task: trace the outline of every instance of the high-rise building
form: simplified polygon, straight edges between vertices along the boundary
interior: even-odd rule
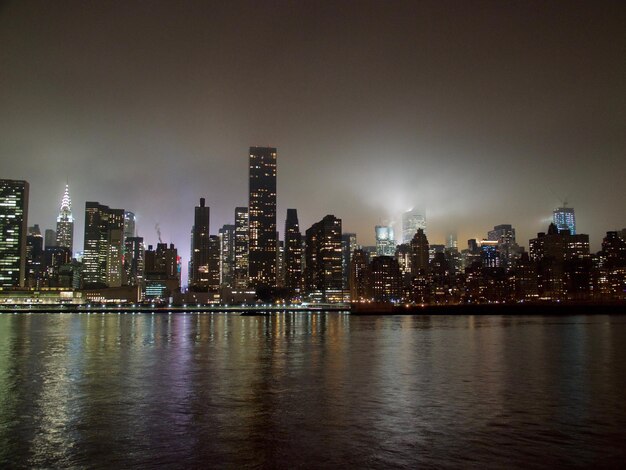
[[[553,223],[557,227],[558,233],[568,229],[571,235],[576,235],[576,224],[574,208],[568,207],[564,203],[563,207],[556,208],[553,212]]]
[[[39,288],[43,287],[44,273],[44,240],[40,230],[39,225],[35,224],[33,227],[29,227],[27,236],[26,259],[26,286],[32,288]]]
[[[207,286],[209,292],[215,292],[219,291],[220,285],[220,262],[221,258],[220,243],[220,237],[215,235],[210,235],[208,242],[208,261],[207,266],[208,282]]]
[[[125,240],[124,267],[126,279],[126,284],[132,286],[139,286],[143,288],[144,274],[144,269],[145,249],[143,241],[143,237],[127,237]]]
[[[395,256],[395,239],[393,227],[389,226],[383,226],[377,225],[375,228],[376,248],[376,252],[377,256]]]
[[[201,291],[207,291],[209,286],[209,270],[208,266],[209,254],[209,236],[210,208],[205,205],[205,198],[200,198],[200,205],[195,207],[194,216],[194,223],[191,234],[192,243],[191,252],[191,264],[189,285],[192,290]]]
[[[413,275],[419,274],[428,270],[429,262],[429,245],[428,240],[422,228],[418,228],[410,243],[412,256],[411,257],[411,270]]]
[[[113,209],[95,202],[87,201],[85,208],[84,248],[83,257],[83,281],[86,286],[95,285],[114,287],[122,286],[123,272],[123,233],[124,209]]]
[[[342,266],[343,288],[345,290],[350,290],[350,275],[351,257],[354,252],[357,248],[357,240],[356,233],[342,233]]]
[[[289,291],[291,296],[299,296],[301,292],[303,280],[302,265],[302,236],[300,231],[298,217],[296,209],[287,209],[287,213],[285,225],[285,286]]]
[[[325,301],[342,301],[342,289],[343,282],[342,273],[342,259],[341,220],[332,215],[327,215],[321,221],[316,223],[306,231],[305,268],[305,286],[308,294],[313,297]]]
[[[425,233],[426,229],[426,222],[425,213],[423,210],[411,209],[402,214],[402,243],[410,243],[418,229],[422,229]]]
[[[130,211],[124,211],[124,225],[123,229],[124,235],[124,239],[130,238],[136,236],[136,218],[134,213]]]
[[[516,260],[521,254],[521,248],[517,245],[515,235],[515,230],[510,224],[502,224],[494,227],[494,229],[488,232],[488,241],[497,242],[498,262],[498,266],[502,267],[507,271],[513,268]]]
[[[248,207],[235,207],[235,244],[234,248],[235,252],[234,269],[234,287],[238,289],[246,289],[248,282],[248,238],[249,234],[248,219]]]
[[[27,228],[29,185],[27,181],[1,179],[0,184],[0,287],[24,287],[26,279],[26,262]]]
[[[361,249],[355,249],[351,255],[350,272],[350,298],[352,302],[356,302],[360,301],[369,300],[369,266],[367,253]]]
[[[169,297],[180,288],[180,259],[174,244],[158,243],[155,251],[150,244],[145,252],[145,278],[144,282],[145,298],[155,299],[159,298],[163,299]]]
[[[44,240],[44,244],[45,248],[49,248],[58,246],[57,245],[57,235],[55,230],[51,229],[46,229],[45,231]]]
[[[73,251],[74,219],[71,210],[71,199],[69,193],[69,187],[67,184],[62,198],[60,210],[57,218],[56,229],[56,246],[69,248],[70,255]]]
[[[235,248],[236,226],[231,224],[226,224],[219,230],[220,248],[221,257],[220,264],[221,268],[220,277],[220,285],[228,287],[232,287],[234,282],[235,256]]]
[[[394,257],[384,255],[373,258],[370,266],[371,286],[372,297],[375,302],[396,302],[401,300],[402,294],[402,277],[399,265],[397,261]]]
[[[276,163],[277,153],[276,148],[256,147],[250,147],[249,158],[249,258],[248,270],[250,287],[267,286],[276,287]]]

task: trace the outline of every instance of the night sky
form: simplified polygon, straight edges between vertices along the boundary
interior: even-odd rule
[[[17,1],[0,4],[0,178],[26,179],[31,185],[29,223],[53,228],[65,182],[69,181],[76,221],[75,249],[82,249],[84,202],[91,200],[137,213],[139,235],[155,244],[157,222],[166,242],[174,242],[187,263],[194,207],[203,196],[211,208],[211,232],[215,234],[223,223],[233,223],[235,205],[247,206],[248,146],[263,145],[278,147],[278,225],[282,233],[287,207],[297,207],[303,230],[330,212],[343,220],[343,231],[357,232],[359,243],[373,244],[375,224],[398,221],[401,212],[413,206],[426,208],[429,242],[443,244],[446,231],[457,230],[460,249],[468,238],[482,238],[494,224],[513,223],[519,243],[527,247],[529,238],[546,229],[553,210],[565,197],[576,210],[579,233],[589,233],[596,251],[606,230],[626,228],[626,2],[439,1],[269,2],[145,2]]]

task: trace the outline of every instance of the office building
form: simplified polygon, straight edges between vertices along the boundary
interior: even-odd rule
[[[401,300],[402,296],[402,276],[398,262],[393,256],[377,256],[372,259],[370,267],[371,287],[372,297],[375,302],[397,302]]]
[[[393,227],[389,226],[383,226],[377,225],[375,228],[376,252],[376,256],[395,256],[395,247],[396,247]]]
[[[74,219],[71,210],[71,199],[69,193],[69,187],[67,184],[61,201],[61,205],[59,213],[57,217],[56,230],[56,246],[68,248],[70,254],[73,253]]]
[[[341,220],[332,215],[327,215],[320,221],[312,225],[306,232],[305,265],[305,285],[307,293],[314,299],[327,302],[336,301],[341,301],[343,297],[342,292],[343,279],[342,274],[342,259]]]
[[[136,236],[136,218],[134,213],[130,211],[124,211],[124,226],[123,230],[124,234],[124,239],[130,238]]]
[[[233,276],[234,278],[234,288],[241,290],[247,288],[248,280],[248,235],[249,237],[248,211],[248,207],[235,207],[235,219],[234,270]]]
[[[428,240],[422,228],[418,228],[410,242],[411,252],[411,273],[415,276],[428,270],[429,262],[429,245]]]
[[[26,280],[26,262],[27,228],[29,188],[28,182],[20,180],[11,180],[1,179],[0,184],[0,287],[24,287]]]
[[[369,263],[367,253],[361,249],[355,249],[351,255],[350,270],[350,298],[352,302],[356,302],[365,301],[370,299],[369,286]]]
[[[350,290],[350,275],[351,257],[354,251],[358,248],[357,243],[357,237],[355,233],[342,233],[342,266],[343,288],[345,290]]]
[[[296,209],[287,209],[287,214],[285,224],[285,286],[292,297],[296,297],[301,294],[303,281],[302,262],[303,251],[302,246],[302,238]]]
[[[276,163],[277,155],[276,148],[258,147],[250,147],[249,156],[249,220],[249,254],[248,263],[249,286],[255,288],[261,286],[276,287]]]
[[[87,201],[85,208],[85,218],[83,264],[83,281],[85,286],[118,287],[122,286],[123,272],[123,241],[124,209],[113,209],[95,202]]]
[[[418,229],[422,229],[422,231],[426,232],[426,224],[425,213],[423,210],[411,209],[402,214],[402,243],[410,243]]]
[[[226,287],[232,287],[234,283],[235,259],[235,248],[236,226],[232,224],[226,224],[219,230],[218,234],[220,241],[220,285]]]
[[[194,223],[191,233],[191,251],[189,285],[190,289],[199,292],[206,292],[209,287],[209,269],[208,265],[209,255],[209,236],[210,208],[205,205],[205,198],[200,198],[200,205],[195,207],[194,214]]]
[[[125,284],[131,286],[138,286],[142,288],[145,275],[145,249],[143,237],[126,237],[124,243],[124,262]]]
[[[553,212],[553,222],[559,232],[569,230],[571,235],[576,235],[576,224],[574,208],[568,207],[564,203],[563,207],[556,208]]]

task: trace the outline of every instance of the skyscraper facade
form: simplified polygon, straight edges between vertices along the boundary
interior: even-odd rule
[[[564,204],[564,206],[558,208],[553,211],[553,222],[557,229],[559,233],[565,230],[569,230],[571,235],[576,235],[576,224],[574,208],[568,207]]]
[[[56,229],[56,245],[60,247],[64,247],[69,248],[70,256],[73,252],[74,221],[71,210],[71,199],[69,193],[69,187],[67,184],[62,198],[60,210],[57,218]]]
[[[357,248],[357,238],[356,233],[342,233],[342,265],[343,287],[346,290],[350,289],[350,274],[351,258],[353,253]]]
[[[395,256],[395,249],[396,245],[395,240],[394,230],[392,226],[381,226],[377,225],[375,228],[376,250],[377,256]]]
[[[8,180],[2,179],[0,183],[0,287],[24,287],[26,276],[26,259],[28,205],[29,187],[28,182],[19,180]]]
[[[320,300],[329,301],[342,300],[342,287],[343,283],[342,268],[342,248],[341,231],[342,227],[341,220],[332,215],[328,215],[312,226],[306,231],[305,276],[306,290],[310,295],[319,296]]]
[[[235,207],[235,244],[234,248],[235,252],[234,269],[234,287],[238,289],[246,289],[248,282],[248,238],[249,234],[248,219],[248,207]]]
[[[412,209],[402,214],[402,243],[410,243],[418,229],[426,230],[426,220],[424,210]]]
[[[210,208],[205,205],[205,198],[200,198],[200,205],[195,207],[194,216],[194,223],[191,234],[191,261],[189,285],[191,289],[199,291],[204,291],[208,290],[209,280],[209,269],[208,265],[209,255],[209,236]]]
[[[412,274],[416,275],[427,270],[429,265],[429,245],[428,240],[422,228],[418,228],[410,243],[411,249],[411,266]]]
[[[220,246],[221,257],[220,264],[220,285],[228,287],[232,287],[234,282],[235,252],[235,246],[236,226],[231,224],[226,224],[219,230]]]
[[[85,216],[83,266],[83,281],[85,285],[96,285],[112,287],[118,287],[122,285],[123,273],[123,251],[122,247],[123,239],[124,209],[113,209],[95,202],[87,201],[85,208]]]
[[[287,215],[285,225],[285,286],[289,291],[291,296],[296,296],[300,295],[302,288],[303,277],[302,268],[302,236],[300,231],[298,217],[296,209],[287,209]]]
[[[134,213],[130,211],[124,211],[124,239],[134,237],[136,236],[136,218]]]
[[[250,147],[249,156],[249,249],[248,270],[250,287],[265,286],[276,287],[276,163],[277,153],[276,148],[258,147]]]

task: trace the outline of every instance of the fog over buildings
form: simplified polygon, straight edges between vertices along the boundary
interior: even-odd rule
[[[210,234],[233,222],[234,208],[248,204],[248,148],[254,146],[277,147],[277,222],[281,233],[287,208],[297,208],[300,227],[306,228],[331,213],[342,219],[343,232],[356,232],[362,244],[374,245],[374,227],[381,219],[395,222],[396,235],[401,233],[401,214],[413,206],[425,209],[429,241],[444,244],[447,233],[456,232],[461,248],[470,237],[480,239],[496,224],[513,224],[519,244],[525,245],[552,220],[552,212],[566,198],[575,209],[577,230],[590,235],[592,247],[597,250],[606,231],[625,227],[626,110],[626,8],[623,2],[327,2],[323,3],[253,2],[52,2],[14,1],[0,5],[0,159],[3,177],[30,181],[29,225],[54,228],[65,184],[70,184],[75,221],[74,250],[82,250],[85,201],[96,201],[136,213],[136,234],[157,245],[157,223],[165,243],[175,242],[186,262],[195,204],[203,196],[211,210]]]

